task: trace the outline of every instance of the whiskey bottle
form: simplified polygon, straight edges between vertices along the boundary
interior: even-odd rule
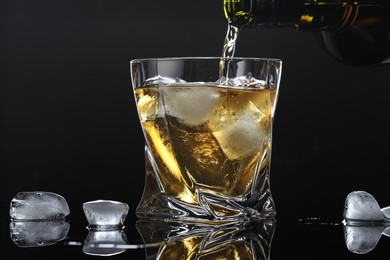
[[[316,32],[320,33],[323,45],[332,56],[343,63],[354,66],[372,66],[384,64],[390,64],[390,0],[224,0],[224,9],[225,15],[231,24],[239,28],[263,28],[286,27],[294,27],[298,30]]]

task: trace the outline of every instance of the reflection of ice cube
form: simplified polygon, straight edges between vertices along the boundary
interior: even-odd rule
[[[266,139],[266,130],[260,123],[264,114],[252,104],[249,104],[250,107],[241,115],[237,115],[237,120],[228,125],[222,129],[218,131],[214,132],[214,134],[224,152],[230,160],[237,159],[250,153],[261,147]]]
[[[164,99],[164,103],[167,114],[171,116],[176,117],[183,123],[189,126],[194,126],[199,125],[205,122],[213,111],[219,100],[219,96],[218,91],[210,87],[204,87],[197,85],[192,85],[186,84],[185,87],[172,86],[161,89],[161,93]]]
[[[123,230],[99,231],[95,231],[89,230],[87,237],[84,242],[83,251],[85,254],[99,256],[110,256],[119,254],[126,251],[126,246],[128,243],[127,238]]]
[[[69,223],[62,221],[11,221],[10,224],[10,231],[11,239],[20,247],[37,247],[46,246],[54,244],[59,241],[65,239],[70,227]]]
[[[379,226],[344,226],[345,242],[348,249],[352,252],[358,254],[365,254],[373,250],[377,244],[381,237],[382,233],[385,227],[381,225]]]
[[[377,202],[374,197],[370,194],[364,191],[355,191],[350,193],[349,193],[346,199],[345,203],[344,214],[344,218],[348,220],[372,221],[374,222],[379,221],[384,221],[384,215],[381,210]]]
[[[107,200],[98,200],[94,201],[87,202],[83,204],[83,209],[88,222],[90,227],[94,229],[101,229],[105,230],[110,229],[115,229],[123,226],[126,217],[129,209],[129,206],[125,203],[115,201]]]
[[[9,213],[11,218],[17,220],[45,220],[62,219],[70,213],[69,207],[65,199],[61,196],[57,194],[50,192],[19,192],[12,200],[10,204],[10,209]]]
[[[382,234],[388,237],[390,237],[390,227],[385,227],[384,232],[383,230]]]

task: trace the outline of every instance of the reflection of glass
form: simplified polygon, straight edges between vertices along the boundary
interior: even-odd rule
[[[84,242],[83,251],[85,254],[99,256],[107,256],[116,255],[122,253],[127,250],[126,246],[128,243],[126,235],[123,230],[108,230],[110,231],[102,230],[89,230],[88,234]]]
[[[271,242],[274,232],[275,224],[275,220],[269,220],[262,222],[253,222],[227,225],[223,226],[198,225],[186,223],[169,223],[161,221],[143,220],[139,220],[136,225],[146,245],[146,259],[154,260],[189,259],[237,259],[270,260],[270,252]]]
[[[66,238],[70,227],[69,223],[62,221],[11,221],[9,227],[10,225],[10,235],[12,240],[20,247],[38,247],[51,245],[56,243]]]
[[[273,59],[241,58],[229,59],[224,68],[229,79],[219,79],[221,58],[169,58],[157,59],[132,60],[131,65],[131,74],[135,97],[140,120],[146,141],[146,182],[143,197],[137,209],[137,217],[157,217],[187,219],[200,222],[217,221],[230,221],[248,217],[271,217],[275,215],[274,203],[271,195],[269,179],[270,170],[272,125],[281,73],[281,61]]]

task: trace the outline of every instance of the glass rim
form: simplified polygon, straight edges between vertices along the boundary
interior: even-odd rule
[[[226,60],[239,61],[270,61],[282,63],[282,59],[278,58],[258,57],[228,57],[206,56],[190,56],[188,57],[165,57],[145,58],[139,58],[133,59],[129,62],[132,63],[140,62],[159,61],[171,61],[198,60],[216,60],[220,61],[222,59]]]

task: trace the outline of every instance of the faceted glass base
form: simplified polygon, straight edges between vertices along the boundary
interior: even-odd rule
[[[142,218],[177,219],[194,222],[209,223],[222,223],[240,221],[247,221],[255,219],[265,219],[275,217],[276,213],[273,199],[271,194],[269,182],[269,163],[263,166],[252,183],[250,192],[246,195],[232,197],[208,188],[202,187],[195,184],[191,187],[185,189],[190,199],[185,200],[181,197],[176,197],[168,193],[161,182],[158,169],[149,150],[146,145],[145,149],[146,163],[146,179],[142,198],[136,210],[137,217]]]

